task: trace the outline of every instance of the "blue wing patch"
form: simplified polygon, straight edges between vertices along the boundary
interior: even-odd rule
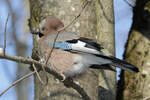
[[[56,42],[54,46],[54,48],[65,50],[72,50],[72,45],[70,43],[66,42]],[[53,44],[51,43],[48,45],[51,47],[53,47]]]

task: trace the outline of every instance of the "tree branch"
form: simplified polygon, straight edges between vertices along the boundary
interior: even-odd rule
[[[4,57],[3,53],[0,53],[0,58],[3,59],[11,60],[19,63],[29,64],[33,64],[33,63],[40,66],[43,65],[45,65],[33,59],[28,57],[28,58],[23,57],[19,56],[15,56],[5,55]]]
[[[41,78],[37,70],[37,69],[33,63],[32,66],[34,70],[35,71],[38,78],[40,82],[44,85],[44,83]]]
[[[36,71],[34,71],[24,76],[17,80],[13,83],[6,89],[1,93],[0,92],[0,96],[1,96],[5,93],[12,87],[16,85],[16,84],[29,77],[36,73]]]
[[[0,53],[0,57],[1,59],[5,59],[13,61],[20,63],[29,64],[34,64],[38,66],[39,67],[40,67],[39,71],[40,70],[43,68],[40,66],[44,66],[47,73],[48,72],[50,74],[51,74],[57,78],[57,79],[62,80],[63,79],[57,72],[53,70],[48,67],[45,67],[48,65],[44,65],[46,64],[40,62],[28,57],[28,58],[17,56],[4,55],[3,53]],[[82,96],[83,100],[91,100],[89,96],[87,94],[85,90],[84,92],[84,89],[77,84],[70,80],[66,80],[61,82],[65,83],[63,84],[67,84],[67,86],[73,88],[74,89]],[[34,72],[35,74],[35,71]]]
[[[7,37],[6,39],[7,35],[7,31],[6,33],[7,29],[7,25],[9,17],[9,12],[8,14],[5,25],[4,34],[4,50],[3,48],[4,52],[3,50],[5,56],[6,46],[6,41]]]

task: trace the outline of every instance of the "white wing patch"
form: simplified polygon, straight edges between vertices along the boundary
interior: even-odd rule
[[[72,44],[72,47],[85,47],[86,43],[83,42],[78,40],[79,41],[75,44]]]
[[[79,41],[75,44],[71,44],[72,46],[72,50],[75,50],[88,53],[96,54],[100,54],[100,52],[94,49],[89,48],[85,47],[86,45],[86,43],[78,40]]]

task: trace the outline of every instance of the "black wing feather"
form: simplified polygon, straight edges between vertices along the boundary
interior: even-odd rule
[[[99,44],[95,42],[91,39],[86,38],[82,37],[78,38],[80,39],[67,40],[66,42],[73,43],[78,43],[76,42],[81,41],[87,44],[86,45],[85,47],[95,49],[99,51],[104,48]]]

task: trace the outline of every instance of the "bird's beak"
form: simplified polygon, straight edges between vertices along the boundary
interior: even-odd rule
[[[31,32],[31,34],[34,34],[39,36],[40,38],[44,36],[44,34],[40,32],[40,29],[38,27],[37,29],[33,29]]]

